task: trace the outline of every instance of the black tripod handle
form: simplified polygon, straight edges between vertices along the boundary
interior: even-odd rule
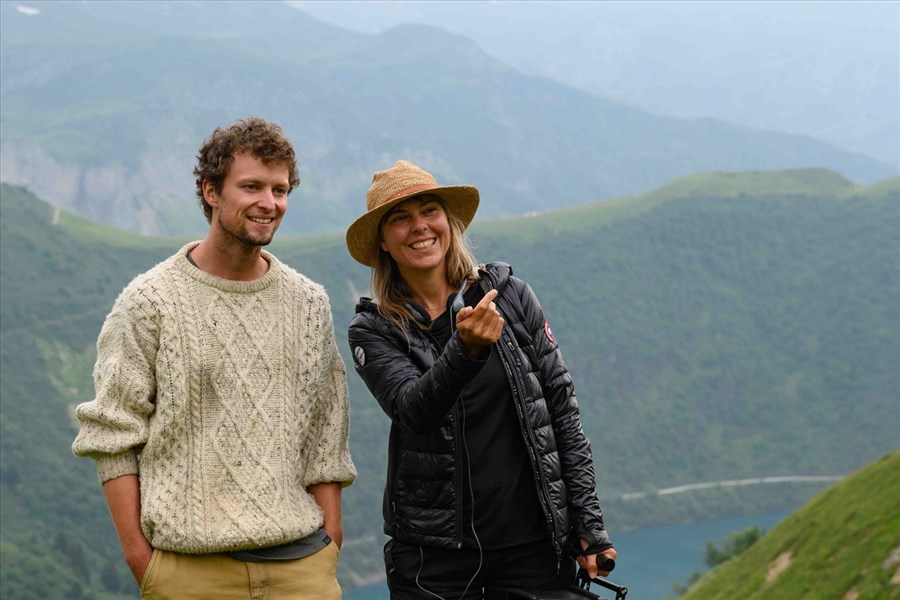
[[[618,585],[600,577],[592,579],[584,568],[579,568],[578,572],[579,586],[582,589],[588,590],[591,583],[595,583],[600,586],[616,593],[615,600],[624,600],[629,592],[627,587]],[[615,564],[614,559],[608,559],[600,565],[600,570],[611,571]],[[613,565],[609,565],[610,561]]]

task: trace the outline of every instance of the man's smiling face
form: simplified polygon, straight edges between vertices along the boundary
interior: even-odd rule
[[[213,208],[212,226],[218,233],[246,246],[265,246],[271,242],[286,210],[290,183],[288,166],[277,163],[264,164],[255,154],[243,153],[235,156],[223,182],[221,191],[217,192],[211,184],[204,190],[207,201]]]

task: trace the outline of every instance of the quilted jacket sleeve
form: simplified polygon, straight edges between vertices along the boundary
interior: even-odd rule
[[[416,332],[405,334],[375,314],[362,312],[356,315],[349,328],[349,342],[356,370],[384,411],[398,427],[408,432],[423,433],[436,429],[455,403],[462,390],[483,366],[485,361],[468,358],[456,333],[433,362],[423,353],[416,355],[409,342]]]
[[[570,507],[578,534],[588,540],[590,551],[597,552],[610,548],[612,544],[604,526],[602,513],[596,493],[596,482],[591,447],[582,427],[573,383],[560,350],[537,298],[530,286],[522,280],[513,278],[510,286],[517,291],[527,328],[531,335],[538,363],[537,367],[554,430],[563,478],[570,497]]]

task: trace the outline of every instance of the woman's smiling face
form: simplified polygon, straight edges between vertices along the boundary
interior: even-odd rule
[[[444,207],[437,197],[425,194],[405,201],[399,204],[384,217],[380,226],[381,248],[390,254],[398,266],[401,274],[405,278],[409,275],[420,275],[435,269],[444,269],[446,256],[450,243],[450,227]]]

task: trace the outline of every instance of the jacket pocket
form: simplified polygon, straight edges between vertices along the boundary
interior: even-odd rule
[[[388,577],[395,571],[395,567],[391,551],[393,545],[393,541],[391,540],[385,544],[383,554],[384,554],[385,572]]]

